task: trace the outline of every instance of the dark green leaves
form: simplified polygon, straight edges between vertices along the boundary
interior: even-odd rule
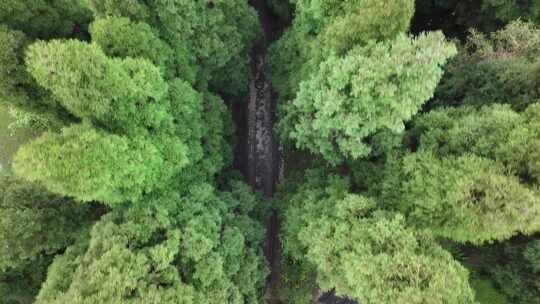
[[[410,223],[431,230],[437,235],[460,242],[468,242],[479,244],[495,240],[504,240],[519,233],[530,234],[540,229],[539,215],[538,172],[538,123],[538,105],[532,105],[523,113],[515,113],[509,106],[494,105],[476,110],[469,107],[436,110],[419,117],[410,133],[410,140],[417,143],[416,152],[407,155],[394,166],[388,166],[384,182],[387,195],[396,197],[389,199],[410,216]]]
[[[75,205],[72,201],[47,192],[44,188],[35,184],[27,183],[10,175],[2,174],[0,178],[0,272],[23,266],[27,263],[37,260],[43,255],[52,255],[69,245],[76,239],[79,229],[85,225],[85,214],[88,208]]]

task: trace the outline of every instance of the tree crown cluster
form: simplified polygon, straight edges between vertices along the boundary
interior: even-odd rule
[[[501,303],[534,304],[540,303],[540,93],[539,89],[540,7],[537,1],[317,0],[263,0],[268,16],[262,16],[245,0],[0,0],[0,109],[8,108],[14,119],[13,127],[32,129],[34,136],[16,152],[11,170],[0,174],[0,302],[12,304],[41,303],[197,303],[220,304],[266,303],[271,293],[266,286],[270,270],[264,255],[266,224],[275,211],[281,224],[281,277],[277,291],[286,303],[308,304],[325,292],[366,304],[494,304]],[[277,103],[275,135],[281,140],[284,178],[273,201],[252,192],[232,166],[237,135],[233,121],[232,108],[239,118],[246,109],[253,50],[263,52]],[[276,33],[266,34],[262,26],[270,26]]]

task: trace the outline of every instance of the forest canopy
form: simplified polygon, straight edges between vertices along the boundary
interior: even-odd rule
[[[242,304],[273,303],[452,304],[540,304],[540,1],[347,0],[0,0],[0,293],[0,304],[50,303],[111,304],[125,303]]]

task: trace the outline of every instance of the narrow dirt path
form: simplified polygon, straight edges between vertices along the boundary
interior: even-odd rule
[[[250,91],[247,117],[248,121],[247,156],[247,174],[250,185],[256,190],[262,192],[268,199],[273,196],[278,179],[280,161],[277,142],[273,135],[273,129],[275,117],[276,99],[271,87],[270,74],[266,60],[266,51],[275,31],[274,28],[275,24],[265,0],[251,0],[250,4],[257,10],[262,28],[262,35],[252,51],[252,61],[250,75]],[[271,274],[269,279],[270,303],[274,304],[281,303],[277,290],[280,276],[279,271],[280,260],[279,221],[277,215],[274,211],[267,225],[267,236],[265,254],[271,267]]]
[[[272,197],[279,179],[279,171],[281,164],[277,141],[274,136],[273,131],[277,101],[276,94],[272,89],[270,80],[271,72],[268,67],[267,58],[267,51],[270,43],[275,40],[285,25],[279,22],[277,18],[273,16],[265,0],[250,0],[250,4],[257,10],[262,28],[262,34],[252,51],[250,75],[249,97],[247,113],[243,117],[247,118],[247,168],[247,174],[248,180],[253,189],[262,193],[268,198]],[[270,292],[270,304],[287,303],[287,299],[280,299],[278,291],[280,276],[280,268],[281,246],[279,238],[279,218],[274,210],[267,224],[267,235],[265,247],[265,254],[271,268],[271,273],[268,284],[268,288]],[[330,293],[322,295],[319,303],[336,304],[342,304],[357,303],[335,297]]]

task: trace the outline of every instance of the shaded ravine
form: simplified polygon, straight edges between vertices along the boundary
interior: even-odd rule
[[[252,51],[249,88],[249,97],[247,113],[247,125],[248,129],[247,136],[247,175],[250,185],[257,191],[263,193],[265,197],[269,198],[273,196],[278,180],[280,161],[277,142],[273,134],[273,128],[275,117],[276,99],[270,83],[270,73],[266,59],[266,52],[275,32],[276,20],[267,5],[265,0],[250,0],[250,4],[257,10],[262,28],[261,35]],[[265,254],[271,269],[271,273],[268,283],[268,287],[270,298],[270,304],[281,303],[278,293],[280,256],[279,225],[277,214],[274,210],[267,224],[267,234],[265,246]]]
[[[269,45],[272,41],[276,40],[286,25],[281,22],[277,16],[273,15],[265,0],[250,0],[249,2],[257,11],[262,29],[260,37],[253,49],[251,55],[251,62],[249,80],[249,97],[247,109],[235,109],[235,120],[241,122],[240,127],[247,127],[247,132],[242,133],[239,137],[245,137],[239,143],[243,148],[238,149],[237,165],[247,176],[249,183],[254,190],[262,193],[267,199],[272,197],[280,178],[280,171],[282,167],[282,160],[279,154],[279,144],[273,134],[273,129],[276,116],[277,96],[271,85],[271,72],[267,61],[267,53]],[[267,224],[267,231],[265,247],[265,254],[272,271],[268,283],[268,287],[271,304],[287,303],[287,299],[280,299],[279,292],[281,244],[279,237],[279,219],[274,209]],[[335,297],[331,291],[322,295],[317,303],[332,304],[355,304],[356,302]],[[246,158],[248,163],[243,164]]]

